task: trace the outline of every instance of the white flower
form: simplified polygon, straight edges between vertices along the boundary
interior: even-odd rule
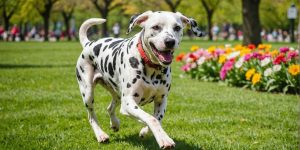
[[[200,65],[202,65],[205,61],[205,57],[201,56],[203,57],[201,57],[197,60],[197,64]]]
[[[240,55],[240,51],[235,51],[237,52],[233,52],[227,56],[227,58],[228,60],[236,57]]]
[[[264,76],[266,76],[266,77],[271,75],[273,71],[272,72],[272,68],[267,68],[264,72]]]
[[[193,60],[192,58],[187,58],[186,61],[186,63],[190,63],[194,61]]]
[[[271,59],[268,57],[267,57],[263,59],[260,63],[262,67],[266,66],[267,65],[271,62]]]
[[[225,48],[229,48],[233,45],[230,44],[225,44]]]
[[[191,69],[192,67],[193,69],[197,67],[197,64],[196,63],[192,63],[191,65]]]
[[[291,51],[295,51],[295,48],[294,47],[290,47],[289,50]]]
[[[244,59],[244,57],[240,57],[238,61],[235,63],[235,67],[238,68],[239,68],[243,65]]]
[[[281,65],[274,65],[273,68],[273,72],[277,72],[281,70]]]

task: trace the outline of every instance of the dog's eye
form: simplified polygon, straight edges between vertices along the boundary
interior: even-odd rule
[[[160,26],[156,25],[151,28],[155,30],[160,30]]]
[[[177,32],[181,30],[181,27],[179,26],[175,26],[174,29],[174,31],[178,31]]]

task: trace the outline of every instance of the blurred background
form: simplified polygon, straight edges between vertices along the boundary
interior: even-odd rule
[[[78,39],[78,29],[83,21],[92,17],[97,17],[106,18],[108,22],[100,26],[95,26],[89,30],[89,34],[98,38],[108,36],[125,36],[129,19],[133,15],[149,10],[158,11],[156,10],[178,11],[189,17],[192,17],[197,20],[199,26],[208,33],[204,40],[230,40],[228,41],[238,40],[242,41],[244,38],[254,34],[256,39],[250,41],[243,44],[255,43],[256,44],[263,41],[274,42],[295,42],[299,38],[297,30],[299,19],[298,11],[299,7],[299,0],[200,0],[163,0],[159,1],[155,0],[0,0],[0,10],[1,14],[0,23],[0,41],[73,41]],[[194,38],[191,32],[187,28],[184,38]],[[288,16],[288,10],[292,11],[296,11],[296,16]],[[252,30],[246,27],[252,27]]]

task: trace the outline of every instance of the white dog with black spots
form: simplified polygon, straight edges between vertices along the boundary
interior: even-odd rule
[[[120,127],[120,122],[115,113],[115,108],[121,104],[120,113],[131,116],[137,119],[146,125],[140,132],[140,136],[143,137],[151,130],[160,147],[164,149],[174,147],[175,143],[167,134],[163,129],[161,125],[166,110],[168,94],[171,86],[171,69],[170,65],[172,61],[174,51],[178,46],[181,40],[183,33],[183,28],[189,23],[193,32],[199,37],[203,35],[197,26],[197,23],[192,19],[186,17],[180,13],[160,11],[156,12],[148,11],[143,14],[132,16],[128,30],[129,33],[135,25],[142,27],[142,31],[128,39],[116,38],[105,38],[94,41],[90,41],[87,37],[87,30],[93,25],[100,24],[106,21],[105,19],[95,18],[89,19],[84,22],[80,28],[79,33],[80,42],[83,47],[83,51],[78,59],[76,67],[76,74],[81,94],[88,113],[88,118],[99,143],[108,141],[109,137],[101,128],[97,120],[93,105],[94,101],[94,87],[99,83],[112,94],[112,100],[107,109],[110,119],[110,123],[111,127],[114,131],[118,131]],[[142,110],[141,106],[154,101],[154,114],[151,115]]]

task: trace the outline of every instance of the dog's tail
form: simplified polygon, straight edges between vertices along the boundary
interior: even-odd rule
[[[82,46],[83,48],[85,45],[85,43],[89,42],[89,40],[87,36],[87,30],[92,26],[97,24],[101,24],[105,22],[106,20],[107,19],[97,18],[93,18],[86,20],[81,26],[79,30],[79,39]]]

